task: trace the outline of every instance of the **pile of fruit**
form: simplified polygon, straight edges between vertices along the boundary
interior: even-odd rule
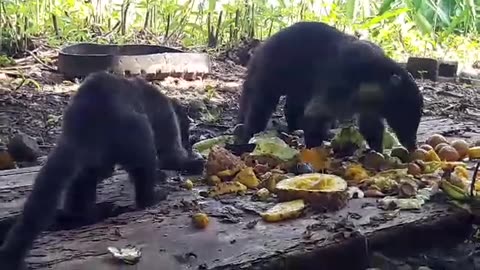
[[[254,151],[237,157],[223,146],[230,141],[229,137],[210,139],[208,147],[205,142],[193,146],[207,157],[207,161],[204,180],[210,187],[206,196],[216,198],[229,194],[253,194],[252,199],[266,201],[276,199],[279,203],[261,215],[265,221],[272,222],[300,216],[302,212],[307,206],[324,211],[334,211],[345,207],[351,197],[380,197],[379,203],[395,204],[400,208],[408,209],[420,207],[440,187],[454,199],[468,199],[469,175],[463,160],[467,158],[474,159],[480,157],[480,147],[470,147],[465,140],[456,140],[449,143],[443,136],[436,134],[431,137],[412,154],[401,146],[393,134],[386,132],[384,138],[385,153],[379,153],[366,149],[366,144],[359,132],[353,127],[346,127],[328,145],[311,149],[304,148],[299,137],[284,134],[280,136],[270,133],[259,134],[249,142],[255,144]]]

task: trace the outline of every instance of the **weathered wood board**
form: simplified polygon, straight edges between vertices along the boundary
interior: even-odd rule
[[[386,239],[374,240],[377,232],[398,229],[408,231],[408,224],[414,229],[416,225],[423,223],[441,222],[452,218],[456,222],[439,227],[449,231],[456,230],[464,223],[456,224],[469,218],[466,213],[449,211],[447,205],[430,203],[420,212],[399,212],[390,219],[380,210],[376,208],[373,199],[352,200],[347,208],[329,215],[316,215],[277,224],[268,224],[260,221],[251,229],[246,228],[249,222],[260,218],[249,211],[262,211],[267,206],[247,199],[235,198],[222,202],[207,200],[201,202],[203,210],[213,217],[210,226],[205,230],[199,230],[192,227],[189,215],[190,206],[198,197],[197,192],[177,191],[171,194],[170,198],[151,210],[129,212],[94,225],[73,230],[47,233],[37,241],[29,259],[33,269],[61,269],[203,269],[241,269],[250,269],[249,264],[256,265],[257,269],[285,269],[279,266],[291,260],[292,266],[302,265],[302,260],[295,262],[297,256],[313,256],[308,261],[326,259],[328,253],[322,255],[322,250],[335,249],[336,244],[334,239],[342,239],[344,234],[350,232],[341,228],[328,230],[338,224],[342,224],[342,219],[349,217],[356,230],[372,239],[370,246],[381,245]],[[113,261],[107,251],[108,246],[122,247],[129,244],[142,247],[142,258],[136,266],[123,266]],[[124,192],[122,187],[130,185],[124,175],[117,175],[111,184],[102,186],[100,202],[111,201],[115,198],[124,197],[114,203],[127,203],[128,198],[132,198],[131,192]],[[351,245],[346,246],[344,251],[351,250],[356,253],[366,252],[365,239],[360,239]],[[351,256],[347,264],[354,263],[359,266],[366,263],[363,256]],[[419,246],[428,240],[420,236],[409,240],[412,246]],[[308,240],[304,236],[307,226],[318,226],[317,230],[312,230]],[[334,260],[324,263],[325,267],[341,260]],[[388,243],[392,248],[396,243]],[[320,268],[324,269],[340,269],[338,268]]]
[[[136,211],[133,200],[132,186],[120,170],[118,174],[101,184],[98,191],[98,205],[106,209],[110,217],[95,224],[75,229],[46,232],[37,240],[28,260],[32,269],[66,269],[70,270],[111,269],[258,269],[365,269],[368,251],[387,248],[394,249],[407,243],[409,247],[432,245],[435,240],[445,242],[445,238],[438,238],[439,234],[462,237],[469,228],[470,215],[463,211],[451,209],[446,203],[428,202],[421,211],[386,212],[376,208],[375,199],[355,199],[350,201],[347,208],[332,214],[308,214],[302,218],[275,224],[261,222],[258,213],[272,205],[252,201],[247,197],[233,197],[218,201],[200,198],[198,188],[193,191],[183,191],[173,179],[166,185],[172,192],[167,200],[146,211]],[[18,214],[29,191],[39,167],[24,169],[0,172],[0,239],[4,236],[14,217]],[[476,137],[476,125],[460,124],[454,125],[446,120],[440,123],[428,119],[419,129],[419,140],[423,140],[428,134],[449,132],[454,136],[457,130],[463,131],[468,130]],[[130,266],[114,261],[107,250],[108,246],[122,247],[129,244],[142,247],[142,258],[136,265]],[[194,212],[197,205],[211,217],[211,224],[204,230],[194,229],[191,224],[190,214]]]

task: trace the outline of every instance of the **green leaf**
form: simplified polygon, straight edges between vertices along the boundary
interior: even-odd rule
[[[442,8],[437,5],[434,1],[430,0],[428,2],[427,0],[427,5],[431,8],[441,21],[443,23],[447,25],[451,24],[450,23],[449,17]]]
[[[384,13],[380,16],[377,16],[370,19],[362,25],[359,27],[362,29],[368,29],[376,25],[385,20],[398,17],[401,14],[405,13],[410,9],[406,8],[400,8],[396,9],[390,10]]]
[[[379,9],[378,16],[382,15],[383,14],[389,10],[394,2],[396,1],[394,0],[384,0],[382,3],[382,4]]]
[[[421,31],[422,32],[425,34],[432,34],[433,32],[433,28],[429,21],[420,13],[414,13],[413,16],[414,20]]]
[[[210,0],[208,1],[209,5],[208,10],[211,12],[215,10],[216,5],[217,1],[215,0]]]
[[[348,19],[353,21],[355,18],[357,11],[357,1],[355,0],[346,0],[346,4],[345,2],[346,8],[346,15]]]

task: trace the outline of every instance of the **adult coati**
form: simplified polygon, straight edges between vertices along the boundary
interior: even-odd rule
[[[341,113],[360,113],[360,129],[371,148],[381,152],[381,137],[380,132],[384,127],[381,119],[385,118],[403,145],[411,149],[415,147],[416,135],[423,107],[423,98],[413,79],[406,70],[384,54],[383,50],[371,42],[359,40],[355,37],[344,33],[326,24],[318,22],[299,22],[274,34],[258,48],[250,61],[240,100],[240,108],[238,122],[243,125],[235,139],[237,143],[246,143],[252,135],[265,129],[267,123],[278,103],[281,96],[286,95],[285,114],[289,130],[304,129],[306,146],[313,147],[320,145],[325,138],[325,134],[331,121],[339,118]]]
[[[104,72],[98,72],[88,76],[80,86],[64,113],[62,131],[55,148],[50,154],[45,164],[36,177],[32,191],[24,205],[23,212],[8,234],[0,249],[0,268],[4,270],[16,270],[25,267],[24,259],[36,238],[49,224],[55,215],[62,191],[66,189],[64,210],[76,216],[87,215],[95,208],[97,182],[112,175],[114,167],[117,163],[124,168],[135,185],[135,198],[138,208],[146,208],[165,196],[161,195],[154,190],[157,168],[163,169],[184,170],[195,172],[203,171],[204,159],[193,159],[182,143],[182,130],[188,129],[188,123],[182,123],[184,116],[177,117],[176,111],[181,112],[181,105],[169,99],[154,86],[139,78],[127,79]]]

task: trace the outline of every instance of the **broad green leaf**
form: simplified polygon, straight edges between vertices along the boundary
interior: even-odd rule
[[[348,19],[353,21],[355,18],[357,11],[357,1],[355,0],[346,0],[346,15]]]
[[[382,4],[379,9],[378,16],[382,15],[384,13],[390,9],[392,5],[395,1],[396,0],[384,0],[382,3]]]
[[[417,26],[418,26],[421,31],[425,34],[432,34],[433,32],[433,28],[432,26],[424,16],[420,13],[415,13],[413,16]]]
[[[450,23],[449,17],[434,1],[430,0],[427,1],[427,4],[438,17],[441,21],[443,23],[447,25],[451,24]]]
[[[208,10],[211,12],[215,10],[216,5],[217,1],[215,0],[208,0],[209,6],[208,5]]]

